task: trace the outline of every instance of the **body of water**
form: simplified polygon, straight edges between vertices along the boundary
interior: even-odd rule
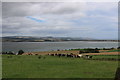
[[[2,51],[12,51],[16,52],[21,49],[25,51],[26,52],[31,52],[35,51],[33,52],[40,51],[48,51],[60,49],[61,50],[69,49],[84,48],[110,48],[112,47],[117,48],[118,46],[118,42],[97,42],[83,41],[67,41],[65,42],[3,42],[2,45]]]

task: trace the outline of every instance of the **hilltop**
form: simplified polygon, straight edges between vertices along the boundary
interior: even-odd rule
[[[117,40],[102,40],[90,38],[76,37],[50,37],[52,36],[44,37],[40,37],[26,36],[5,36],[7,37],[2,37],[2,41],[5,42],[55,42],[68,41],[119,41]]]

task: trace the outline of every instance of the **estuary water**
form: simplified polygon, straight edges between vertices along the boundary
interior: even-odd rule
[[[70,49],[83,48],[110,48],[112,47],[117,48],[118,46],[118,42],[104,42],[100,41],[102,42],[98,41],[99,42],[95,41],[96,42],[90,41],[68,41],[64,42],[3,42],[2,45],[2,51],[12,51],[16,52],[21,49],[25,51],[26,52],[31,52],[35,51],[33,52],[40,51],[49,51],[61,49],[60,50]]]

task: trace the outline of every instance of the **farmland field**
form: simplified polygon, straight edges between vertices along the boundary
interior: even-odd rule
[[[118,61],[103,61],[91,60],[87,60],[80,58],[72,58],[60,57],[60,58],[56,56],[43,56],[40,58],[37,57],[40,55],[13,55],[11,56],[7,55],[3,55],[2,58],[3,61],[2,66],[3,67],[2,70],[3,70],[2,75],[3,78],[113,78],[115,77],[115,73],[118,66]]]

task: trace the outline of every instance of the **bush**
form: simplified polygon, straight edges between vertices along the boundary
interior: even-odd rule
[[[82,50],[78,53],[80,54],[81,53],[99,53],[99,49],[93,49],[90,48]]]
[[[120,47],[116,48],[119,49],[120,49]]]
[[[23,50],[19,50],[18,53],[18,55],[21,55],[25,52]]]

